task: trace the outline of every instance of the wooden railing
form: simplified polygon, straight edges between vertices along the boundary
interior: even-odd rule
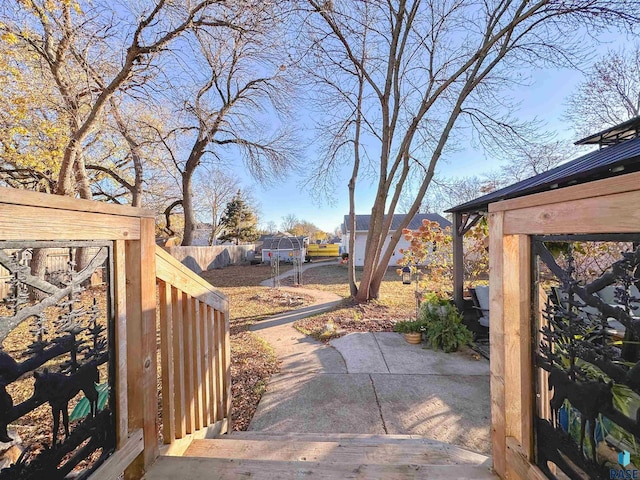
[[[230,428],[231,393],[230,388],[230,353],[228,303],[227,298],[198,275],[187,268],[160,247],[156,247],[156,277],[158,286],[161,350],[163,440],[165,444],[187,444],[176,440],[197,436],[203,436],[212,429],[221,434]],[[182,448],[178,447],[166,453],[179,454]]]
[[[108,480],[119,477],[124,471],[126,480],[139,480],[159,455],[157,432],[158,410],[158,362],[161,366],[163,410],[162,414],[164,441],[170,447],[162,453],[175,454],[194,437],[229,430],[230,394],[230,359],[228,303],[226,297],[155,244],[155,216],[153,211],[0,187],[0,240],[19,241],[74,241],[101,240],[112,244],[112,256],[110,274],[112,280],[113,306],[113,391],[116,449],[91,475],[91,480]],[[157,344],[157,317],[160,321],[161,347],[159,363]]]

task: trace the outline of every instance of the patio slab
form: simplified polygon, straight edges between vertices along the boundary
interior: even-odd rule
[[[319,302],[311,307],[270,318],[250,328],[273,346],[281,363],[281,373],[272,377],[249,426],[250,431],[294,433],[411,434],[456,445],[484,454],[490,452],[490,407],[489,362],[470,350],[449,354],[405,342],[401,335],[391,332],[367,333],[352,333],[333,340],[327,345],[305,336],[292,327],[293,321],[336,304],[338,300],[324,292],[313,291]]]
[[[312,433],[345,433],[382,434],[386,433],[384,429],[371,379],[368,374],[315,374],[297,375],[283,374],[272,377],[269,383],[268,391],[262,398],[249,427],[249,431]]]
[[[348,373],[389,373],[389,369],[386,363],[375,336],[370,333],[352,333],[330,341],[330,345],[334,347],[340,353],[344,359]]]
[[[451,375],[415,375],[371,374],[387,432],[391,434],[413,434],[456,445],[481,453],[489,453],[491,448],[490,431],[490,390],[488,377],[476,375],[469,376]]]
[[[464,375],[469,376],[474,375],[489,376],[489,362],[484,359],[473,357],[469,348],[458,352],[448,353],[428,348],[424,345],[409,345],[400,334],[389,332],[380,332],[371,334],[375,336],[390,373],[399,374],[426,374],[449,375]]]

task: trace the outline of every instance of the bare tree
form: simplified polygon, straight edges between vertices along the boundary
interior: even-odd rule
[[[521,82],[514,73],[541,64],[570,64],[584,39],[575,37],[576,25],[587,25],[592,32],[606,25],[623,24],[630,26],[637,22],[640,6],[632,0],[572,0],[457,2],[442,0],[402,0],[398,2],[324,2],[308,0],[309,9],[304,24],[308,64],[317,72],[317,88],[335,100],[329,106],[334,131],[344,131],[342,138],[355,145],[352,181],[357,183],[358,162],[369,161],[372,168],[368,169],[375,193],[361,282],[354,297],[360,301],[377,298],[381,282],[403,230],[417,211],[433,177],[437,162],[453,149],[465,128],[474,130],[489,141],[520,136],[521,132],[511,115],[505,88]],[[392,236],[387,248],[383,249],[396,208],[406,185],[417,178],[416,196],[404,220]],[[328,172],[344,142],[338,141],[319,164],[318,179]]]
[[[566,116],[572,121],[578,134],[585,136],[615,125],[640,115],[640,44],[636,43],[633,47],[615,52],[610,51],[592,66],[588,72],[586,78],[579,86],[576,92],[569,97],[567,104]]]
[[[196,178],[195,183],[197,194],[196,204],[200,206],[195,208],[200,211],[202,218],[211,218],[212,231],[209,240],[209,245],[215,245],[217,239],[223,228],[221,221],[222,216],[226,205],[232,201],[241,187],[241,183],[240,179],[232,174],[228,173],[217,167],[206,167],[200,173]],[[243,198],[245,202],[252,203],[247,198],[247,194],[245,191]]]
[[[273,234],[277,233],[278,229],[277,225],[274,221],[271,221],[267,222],[263,229],[264,232],[269,234]]]
[[[173,85],[176,110],[176,126],[169,133],[178,149],[169,148],[168,155],[180,176],[185,224],[183,245],[191,245],[196,219],[193,190],[194,173],[202,163],[216,162],[225,166],[225,158],[242,158],[245,168],[259,181],[266,182],[283,174],[296,160],[293,132],[287,127],[291,90],[286,79],[286,67],[278,61],[273,49],[278,33],[278,19],[272,15],[269,4],[262,9],[253,9],[237,20],[244,28],[225,33],[211,30],[196,30],[190,40],[189,62],[180,62],[176,65],[190,64],[184,75],[174,79]]]
[[[300,221],[298,217],[294,214],[290,213],[282,217],[281,227],[282,231],[287,232],[291,232]]]

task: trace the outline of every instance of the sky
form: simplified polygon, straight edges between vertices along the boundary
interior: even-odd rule
[[[301,183],[302,177],[294,174],[272,186],[251,185],[253,193],[259,204],[260,212],[260,225],[264,226],[271,221],[280,226],[285,215],[294,213],[299,219],[311,222],[324,231],[332,232],[339,227],[348,211],[347,174],[336,182],[339,186],[332,198],[332,203],[313,197]],[[572,143],[578,139],[563,119],[566,108],[566,99],[584,79],[583,74],[577,70],[561,69],[545,69],[530,72],[531,80],[529,85],[518,90],[516,98],[520,103],[518,118],[529,120],[536,119],[544,121],[546,130],[556,133],[558,139],[565,139]],[[435,174],[448,177],[479,176],[488,171],[497,169],[501,163],[485,156],[484,152],[469,146],[451,155],[445,160],[440,162]],[[376,189],[362,182],[357,188],[356,214],[369,214]],[[597,55],[603,55],[609,49],[615,49],[626,40],[621,37],[611,36],[598,48]],[[245,179],[247,185],[253,184],[250,179]]]

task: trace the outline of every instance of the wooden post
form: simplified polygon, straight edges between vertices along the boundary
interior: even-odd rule
[[[116,414],[117,418],[117,449],[123,448],[129,438],[128,398],[126,392],[128,391],[127,374],[127,313],[126,294],[127,290],[126,279],[125,242],[121,240],[114,241],[113,256],[114,273],[113,271],[115,299],[114,297],[115,309],[114,315],[115,321],[115,346],[116,358],[115,381],[117,396]]]
[[[191,307],[190,310],[192,317],[189,322],[192,324],[192,349],[190,353],[192,357],[193,371],[193,385],[194,407],[195,416],[194,419],[194,431],[202,428],[205,424],[202,413],[202,366],[200,352],[200,338],[201,334],[199,318],[199,302],[194,298],[190,298]]]
[[[532,394],[531,335],[531,254],[530,241],[528,235],[508,235],[503,237],[503,318],[508,319],[504,324],[504,342],[505,360],[504,383],[505,409],[505,433],[507,437],[514,437],[522,447],[522,451],[530,460],[532,453]]]
[[[127,352],[129,424],[130,431],[142,427],[144,436],[144,450],[126,470],[126,478],[141,478],[146,469],[153,463],[158,455],[157,422],[157,374],[156,331],[156,286],[155,263],[155,226],[153,218],[140,218],[140,240],[126,241],[127,301]]]
[[[182,316],[182,320],[185,327],[183,340],[184,344],[183,351],[184,355],[185,375],[185,395],[186,433],[189,434],[194,433],[197,429],[195,422],[196,415],[195,410],[194,370],[193,354],[194,346],[194,334],[193,329],[194,327],[191,297],[183,292],[182,295],[182,305],[183,309]]]
[[[171,286],[163,281],[159,281],[158,295],[159,299],[161,344],[162,378],[162,388],[163,392],[162,396],[163,406],[162,410],[163,424],[163,440],[165,444],[170,443],[176,438],[175,427],[175,398],[174,393],[175,389],[174,382],[175,375],[174,371],[173,328]]]
[[[174,385],[175,417],[175,438],[180,439],[186,435],[186,414],[187,408],[186,404],[185,369],[185,352],[184,337],[185,339],[183,316],[183,303],[182,292],[171,286],[173,333],[173,341]]]
[[[227,419],[227,431],[231,431],[232,427],[231,410],[231,364],[230,327],[229,312],[226,308],[222,319],[224,342],[224,415]]]
[[[490,350],[491,354],[490,369],[491,403],[491,419],[492,426],[491,433],[493,466],[495,471],[500,477],[505,478],[506,474],[505,398],[504,364],[505,360],[504,339],[503,290],[503,232],[504,212],[489,213],[490,269],[490,310],[491,314],[490,337]]]
[[[454,215],[453,229],[452,233],[453,237],[453,287],[454,301],[459,311],[462,312],[464,308],[463,293],[464,295],[464,270],[463,257],[464,253],[463,248],[463,236],[458,234],[462,226],[462,214],[459,212],[455,212]]]

